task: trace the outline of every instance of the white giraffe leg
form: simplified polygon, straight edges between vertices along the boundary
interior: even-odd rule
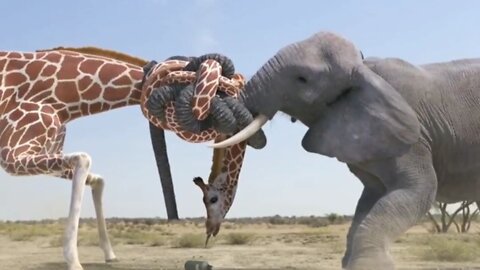
[[[106,262],[112,262],[117,261],[116,257],[114,253],[108,236],[106,224],[103,212],[102,200],[103,194],[104,185],[104,181],[102,177],[98,175],[91,174],[89,176],[88,183],[92,189],[92,194],[96,215],[99,236],[100,246],[104,253]]]
[[[78,255],[77,242],[78,230],[81,207],[87,178],[91,163],[91,159],[89,155],[84,153],[76,153],[65,156],[65,160],[70,164],[73,170],[72,189],[70,207],[65,233],[64,244],[64,257],[68,266],[68,270],[81,270],[83,269],[80,263]]]
[[[98,175],[90,173],[87,178],[86,184],[90,186],[92,190],[92,196],[95,210],[96,214],[97,224],[99,236],[99,241],[100,247],[103,251],[105,256],[105,260],[107,263],[117,261],[116,257],[114,253],[108,236],[106,224],[102,205],[103,197],[104,181],[102,177]],[[63,125],[59,132],[58,138],[55,143],[54,152],[62,152],[63,148],[63,144],[66,131],[65,127]],[[73,171],[69,169],[59,176],[61,177],[69,179],[73,178]]]

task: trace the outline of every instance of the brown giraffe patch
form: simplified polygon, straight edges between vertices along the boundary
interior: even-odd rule
[[[23,115],[23,113],[21,111],[17,110],[13,111],[9,116],[9,117],[11,121],[18,121]]]
[[[20,109],[21,109],[25,111],[36,111],[41,107],[37,104],[35,103],[22,103],[19,105]]]
[[[51,64],[45,67],[40,75],[44,77],[49,77],[53,75],[57,70],[57,67],[55,65],[51,65]]]
[[[127,102],[119,102],[121,103],[117,103],[113,105],[112,106],[111,108],[113,109],[123,107],[127,105]]]
[[[102,61],[94,59],[87,59],[82,62],[79,67],[80,72],[93,75],[94,74],[95,74],[98,69],[104,62],[105,61]]]
[[[125,75],[121,76],[121,77],[117,79],[112,82],[115,85],[128,85],[132,84],[132,82],[129,76]]]
[[[82,112],[74,112],[70,114],[70,119],[74,119],[78,118],[82,116]],[[87,110],[86,112],[87,112],[91,113]]]
[[[78,102],[80,99],[79,92],[75,91],[76,87],[76,83],[73,81],[60,81],[58,83],[54,93],[60,102],[67,103],[71,103]]]
[[[48,91],[44,91],[40,93],[31,98],[31,101],[36,102],[43,103],[41,102],[49,103],[44,101],[46,100],[46,99],[50,97],[51,93]]]
[[[62,59],[62,55],[60,53],[52,52],[53,53],[49,53],[45,55],[44,59],[50,62],[55,63],[60,63]]]
[[[10,139],[13,132],[13,129],[11,127],[7,128],[4,128],[2,124],[2,134],[0,138],[0,143],[1,141],[2,145],[7,145],[8,140]],[[10,144],[8,145],[12,145],[14,144]],[[1,121],[4,122],[6,121]]]
[[[20,140],[24,130],[24,128],[21,130],[17,130],[15,133],[12,129],[12,132],[9,143],[9,146],[13,146],[17,145],[19,140]],[[8,156],[7,158],[9,158]]]
[[[55,137],[55,136],[57,133],[57,129],[53,127],[51,127],[47,129],[47,133],[46,131],[48,137]]]
[[[34,153],[40,153],[42,151],[42,147],[40,146],[31,146],[29,150]]]
[[[6,148],[0,150],[0,156],[2,159],[3,160],[7,159],[7,157],[9,149],[4,149]]]
[[[78,56],[81,55],[77,52],[72,51],[68,50],[61,50],[61,53],[68,56]]]
[[[28,82],[26,82],[22,84],[18,87],[17,93],[17,97],[21,99],[25,97],[25,96],[28,92],[30,88],[31,84]]]
[[[123,73],[126,69],[126,67],[121,66],[109,63],[103,65],[100,70],[99,75],[98,75],[101,82],[101,83],[106,84],[108,84],[112,79],[112,73],[115,74],[119,74]]]
[[[4,69],[4,68],[7,63],[7,59],[0,59],[0,71]]]
[[[91,77],[89,76],[85,76],[78,81],[78,86],[80,91],[87,89],[91,84],[93,81]]]
[[[104,91],[104,95],[103,96],[104,100],[112,102],[114,101],[118,101],[124,99],[124,97],[128,95],[131,90],[130,87],[126,87],[118,88],[107,87]]]
[[[100,95],[102,92],[102,87],[97,83],[95,83],[86,91],[81,94],[81,98],[85,100],[90,101],[95,99],[100,96]]]
[[[216,72],[212,72],[208,73],[208,76],[206,76],[207,81],[214,81],[218,78],[219,74],[219,71],[217,70],[214,71]]]
[[[96,113],[101,111],[101,103],[93,103],[95,104],[91,104],[89,108],[89,111],[92,113]]]
[[[70,57],[69,56],[68,61],[66,59],[61,66],[60,70],[57,72],[56,77],[59,80],[69,80],[76,79],[80,74],[78,67],[80,63],[81,63],[83,59],[79,57]]]
[[[31,87],[36,89],[36,92],[32,91],[28,91],[26,96],[25,97],[25,98],[29,98],[34,96],[37,93],[44,91],[51,90],[52,87],[55,81],[53,78],[50,78],[46,80],[40,80],[35,82],[35,84]]]
[[[23,127],[35,122],[38,121],[38,112],[28,112],[18,121],[18,125]]]
[[[24,53],[23,56],[24,59],[27,60],[32,60],[34,58],[34,54],[32,53]]]
[[[18,147],[13,151],[13,156],[19,156],[19,155],[24,153],[28,151],[26,150],[29,150],[29,146],[27,145],[23,145]]]
[[[66,121],[68,118],[69,120],[69,113],[68,108],[65,107],[67,106],[54,104],[52,105],[57,111],[56,115],[57,115],[61,122]]]
[[[26,68],[25,71],[27,73],[30,80],[36,80],[46,62],[39,60],[37,60],[29,63]]]
[[[7,74],[5,78],[5,87],[19,85],[24,82],[27,81],[27,77],[21,73],[19,72],[11,72]]]
[[[101,111],[105,111],[110,109],[111,108],[109,104],[105,103],[102,103],[102,107]]]
[[[14,70],[23,69],[26,65],[28,62],[24,60],[10,60],[7,65],[6,68],[8,70]]]
[[[9,98],[6,104],[2,104],[2,107],[3,111],[8,111],[6,112],[13,110],[18,107],[18,102],[17,104],[16,98]],[[6,95],[10,97],[11,96],[14,94],[15,90],[14,88],[9,88],[5,91],[11,93],[10,95]]]
[[[42,125],[43,123],[44,128],[48,128],[50,126],[54,123],[54,120],[52,119],[52,115],[43,113],[40,114],[41,120]]]
[[[20,53],[16,52],[11,52],[8,54],[8,58],[15,59],[21,59],[22,57],[22,55]]]
[[[28,126],[23,138],[22,139],[20,142],[20,144],[22,144],[30,141],[38,136],[37,134],[42,134],[45,132],[45,128],[43,124],[41,122],[37,122]]]
[[[8,163],[5,165],[3,165],[6,172],[10,173],[14,173],[16,171],[15,168],[14,164],[12,163]],[[8,159],[8,156],[6,160],[7,161],[11,162],[11,159]],[[11,151],[10,153],[12,153]]]
[[[82,112],[86,114],[89,112],[89,104],[87,103],[82,103],[80,106],[81,113]]]

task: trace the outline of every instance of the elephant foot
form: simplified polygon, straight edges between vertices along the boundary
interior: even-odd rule
[[[117,258],[113,258],[111,259],[106,259],[105,261],[107,264],[112,263],[120,262],[119,261],[119,259]]]
[[[391,270],[395,269],[393,261],[391,257],[387,253],[383,252],[379,253],[365,255],[359,256],[355,258],[352,257],[345,268],[345,270],[370,270],[374,269]]]
[[[83,270],[83,266],[82,268],[81,264],[77,263],[73,263],[75,264],[68,265],[67,268],[69,270]]]

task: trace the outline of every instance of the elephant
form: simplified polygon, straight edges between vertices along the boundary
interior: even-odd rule
[[[364,186],[346,239],[346,250],[341,263],[343,268],[351,270],[368,269],[394,270],[394,263],[387,251],[391,243],[423,218],[435,200],[451,203],[465,200],[480,201],[480,109],[480,59],[468,59],[421,65],[416,65],[397,58],[364,58],[354,44],[342,36],[331,32],[319,32],[303,40],[291,44],[281,49],[260,68],[247,83],[239,99],[255,118],[247,127],[225,141],[213,144],[214,148],[222,148],[246,139],[258,130],[280,110],[309,127],[302,140],[302,146],[306,151],[334,158],[347,165],[349,171],[359,179]]]

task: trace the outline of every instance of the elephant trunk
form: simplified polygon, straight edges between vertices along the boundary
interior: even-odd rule
[[[277,57],[273,57],[249,80],[240,95],[240,100],[256,119],[252,118],[249,124],[236,134],[224,141],[211,145],[215,148],[222,148],[233,145],[242,141],[248,140],[249,145],[257,149],[263,148],[267,142],[261,129],[262,126],[270,119],[271,119],[280,108],[280,95],[274,91],[275,86],[271,84],[274,75],[281,67],[281,60]]]
[[[241,93],[240,100],[253,115],[263,114],[264,115],[271,119],[279,109],[279,96],[275,95],[274,88],[271,84],[272,79],[276,71],[281,66],[280,61],[277,57],[273,57],[258,71],[254,75],[247,83],[244,90]]]

